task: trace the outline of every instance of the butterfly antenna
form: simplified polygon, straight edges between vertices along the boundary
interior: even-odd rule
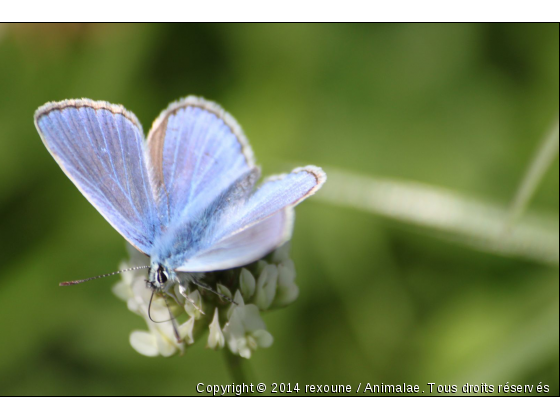
[[[83,283],[92,280],[106,277],[123,273],[124,272],[142,269],[150,268],[150,266],[139,266],[137,267],[129,268],[110,273],[96,276],[84,279],[65,282],[61,282],[58,286],[68,286]]]

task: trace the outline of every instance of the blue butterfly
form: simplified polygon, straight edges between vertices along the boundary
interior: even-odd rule
[[[269,178],[255,191],[255,185],[260,176],[260,170],[255,164],[252,150],[238,123],[218,105],[198,97],[191,96],[170,105],[155,121],[145,142],[142,128],[135,115],[119,105],[85,99],[49,102],[35,112],[35,125],[46,147],[65,173],[91,203],[120,234],[137,249],[151,258],[148,283],[156,292],[165,292],[181,281],[177,272],[198,273],[229,269],[252,263],[286,242],[292,234],[295,205],[316,192],[326,180],[326,175],[320,168],[312,166],[294,169],[291,173]]]

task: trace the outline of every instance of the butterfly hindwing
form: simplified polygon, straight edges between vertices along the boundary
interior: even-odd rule
[[[316,192],[326,180],[326,175],[320,168],[312,166],[294,169],[291,173],[268,178],[262,184],[252,195],[247,201],[245,205],[237,211],[236,215],[224,226],[218,236],[224,237],[254,224],[270,216],[283,208],[289,206],[293,207]]]
[[[142,129],[135,116],[120,106],[84,99],[45,104],[35,112],[35,124],[46,147],[67,175],[83,194],[116,230],[141,252],[149,254],[160,224],[144,152],[144,141]]]
[[[293,224],[293,207],[303,200],[316,192],[326,180],[326,175],[320,168],[310,166],[296,169],[292,173],[272,178],[262,184],[244,203],[222,220],[211,241],[212,245],[186,260],[177,270],[182,271],[211,271],[241,266],[257,260],[281,245],[290,238]]]
[[[202,272],[221,270],[245,265],[255,261],[277,248],[290,238],[293,224],[293,208],[287,207],[267,218],[220,241],[213,246],[190,259],[183,266],[178,268],[177,271]]]

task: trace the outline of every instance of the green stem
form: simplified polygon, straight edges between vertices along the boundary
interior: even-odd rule
[[[249,383],[246,372],[247,362],[246,360],[239,356],[234,354],[226,347],[223,351],[229,371],[233,380],[237,384]]]
[[[557,157],[559,149],[559,124],[558,119],[552,129],[542,141],[526,172],[510,207],[510,212],[506,226],[509,230],[525,210],[531,198],[537,189],[546,171]]]

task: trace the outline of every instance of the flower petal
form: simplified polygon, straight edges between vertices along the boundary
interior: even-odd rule
[[[256,288],[255,303],[261,310],[266,310],[272,302],[276,293],[276,288],[278,276],[278,270],[276,266],[268,263],[261,273],[258,279]]]
[[[250,271],[243,267],[240,274],[240,289],[244,298],[247,300],[251,298],[255,291],[256,285],[256,281],[253,275]]]
[[[193,332],[194,327],[195,319],[194,317],[190,317],[187,321],[178,327],[178,331],[179,335],[184,341],[185,343],[190,345],[194,343]]]
[[[232,298],[232,294],[230,290],[227,287],[220,283],[218,283],[217,286],[217,291],[222,294],[226,296],[231,299]]]
[[[289,258],[291,243],[288,241],[283,245],[277,249],[276,249],[272,255],[272,262],[276,263],[280,263],[285,261],[289,259]]]
[[[245,331],[252,332],[257,330],[266,329],[266,326],[260,315],[259,308],[253,304],[249,304],[244,307],[242,322]]]
[[[114,284],[112,288],[112,292],[120,299],[124,301],[126,301],[133,296],[132,290],[131,290],[130,286],[123,281],[122,280]]]
[[[156,337],[151,333],[146,331],[142,331],[134,330],[130,335],[129,340],[132,347],[139,353],[145,356],[152,357],[159,355]]]
[[[207,347],[211,349],[223,348],[225,344],[225,340],[224,335],[220,327],[218,310],[216,307],[215,310],[213,320],[209,326],[209,330],[210,330],[207,343]]]
[[[267,331],[263,329],[255,331],[251,334],[258,346],[258,347],[262,348],[266,348],[270,347],[273,343],[273,336]]]

